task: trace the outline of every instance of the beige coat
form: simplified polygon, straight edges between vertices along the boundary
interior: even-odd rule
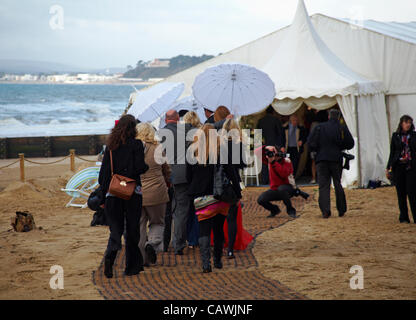
[[[149,166],[149,170],[140,176],[142,184],[143,202],[143,206],[152,206],[161,204],[169,202],[168,190],[163,172],[168,170],[168,165],[163,166],[157,163],[154,158],[154,154],[157,147],[156,144],[145,143],[145,163]],[[164,170],[161,168],[165,167]]]

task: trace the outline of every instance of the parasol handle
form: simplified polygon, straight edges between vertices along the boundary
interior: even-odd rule
[[[230,109],[232,110],[234,109],[233,106],[234,88],[235,83],[236,79],[236,75],[235,70],[234,68],[232,75],[231,74],[232,85],[231,102]]]

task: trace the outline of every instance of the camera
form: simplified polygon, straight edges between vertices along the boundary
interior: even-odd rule
[[[343,166],[343,169],[349,170],[350,168],[350,161],[355,159],[355,156],[344,152],[343,151],[342,155],[345,160],[345,162]]]
[[[276,153],[272,151],[268,150],[267,152],[266,150],[266,157],[271,158],[276,156],[280,158],[284,158],[286,157],[286,153],[284,153],[280,151],[279,151]]]
[[[307,193],[302,191],[298,188],[297,187],[294,191],[293,195],[297,197],[300,196],[304,199],[306,200],[308,199],[310,195]]]
[[[275,153],[273,151],[267,150],[265,155],[267,156],[265,157],[271,158],[275,156]]]

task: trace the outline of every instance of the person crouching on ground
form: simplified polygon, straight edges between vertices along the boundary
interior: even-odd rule
[[[224,232],[223,227],[229,208],[229,204],[213,199],[214,183],[214,177],[216,164],[210,164],[209,159],[218,159],[218,141],[211,141],[209,130],[215,130],[213,125],[209,124],[205,124],[195,135],[194,143],[191,146],[191,155],[194,159],[195,164],[187,164],[187,179],[189,183],[188,193],[191,198],[198,199],[211,199],[212,201],[206,206],[196,208],[196,214],[198,218],[200,232],[199,235],[199,244],[203,270],[204,274],[212,271],[210,257],[211,259],[210,246],[211,233],[213,230],[214,242],[214,268],[222,269],[222,264],[221,260],[223,252],[224,238]],[[211,135],[212,139],[217,135]]]
[[[259,205],[270,211],[268,218],[276,217],[281,211],[277,205],[271,203],[271,201],[277,201],[282,200],[286,206],[287,212],[290,217],[296,218],[296,209],[292,206],[291,199],[295,190],[289,182],[289,177],[293,172],[293,167],[291,161],[285,158],[281,152],[278,152],[276,147],[272,146],[263,146],[262,149],[263,157],[262,155],[263,162],[267,163],[269,167],[269,172],[270,190],[266,191],[260,195],[257,201]]]
[[[139,227],[142,205],[141,184],[140,175],[147,171],[148,167],[144,161],[144,149],[142,141],[135,139],[137,134],[136,123],[136,119],[130,115],[124,115],[120,119],[111,132],[108,138],[107,146],[100,171],[98,181],[106,197],[105,204],[105,210],[106,218],[109,223],[110,233],[107,248],[104,259],[104,273],[107,278],[113,278],[113,272],[112,268],[118,252],[122,246],[121,238],[125,229],[126,232],[126,262],[124,274],[128,276],[136,275],[143,270],[143,259],[138,246],[140,235]],[[113,195],[108,191],[112,177],[112,172],[136,180],[136,187],[134,192],[129,200],[124,200]],[[112,155],[112,162],[110,156],[110,151]]]
[[[141,123],[137,125],[137,134],[136,139],[140,139],[144,144],[144,149],[145,161],[149,167],[149,170],[141,176],[143,203],[142,212],[140,222],[140,236],[139,247],[144,259],[144,266],[149,266],[149,263],[155,264],[157,259],[157,253],[163,251],[163,243],[166,205],[169,201],[168,188],[165,181],[170,179],[163,174],[170,175],[170,169],[168,163],[160,164],[162,159],[157,159],[155,152],[159,144],[155,139],[155,131],[149,123]]]

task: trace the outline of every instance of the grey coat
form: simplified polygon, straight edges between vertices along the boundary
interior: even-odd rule
[[[174,139],[174,155],[167,154],[168,162],[170,165],[172,172],[171,176],[172,184],[178,184],[187,183],[186,172],[186,151],[192,142],[190,141],[186,141],[186,135],[192,128],[191,124],[175,123],[169,123],[163,128],[172,131]],[[181,141],[185,146],[184,150],[178,150],[178,136],[185,140]],[[162,140],[162,144],[165,144],[165,140]]]

